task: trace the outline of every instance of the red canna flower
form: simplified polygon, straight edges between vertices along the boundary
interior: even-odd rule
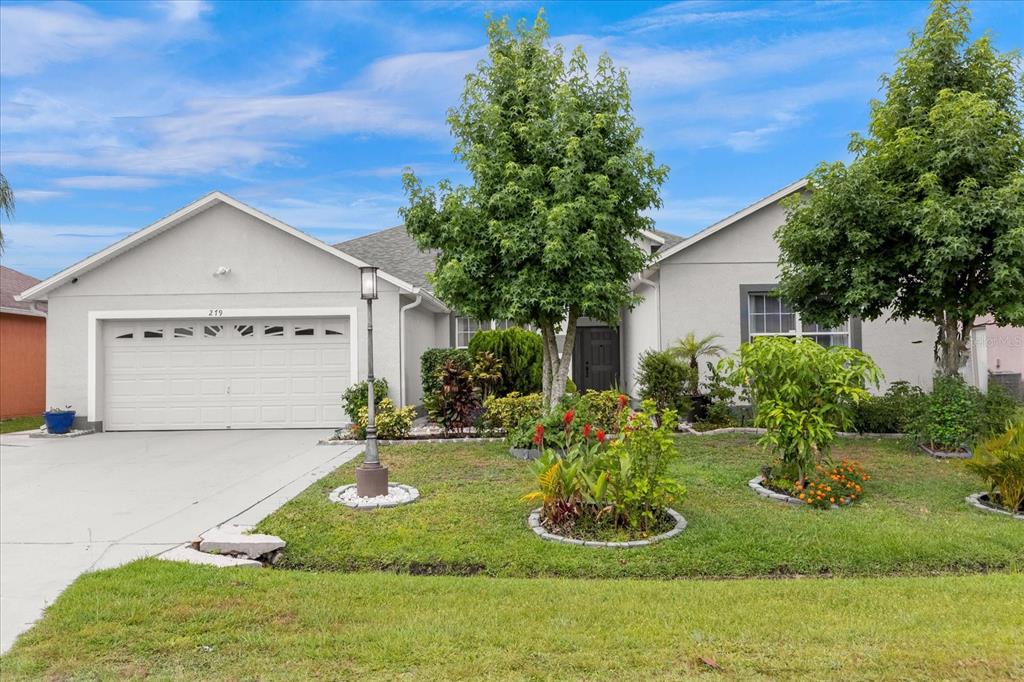
[[[583,434],[584,438],[589,438],[590,435],[592,430],[592,425],[588,423],[584,426],[583,430]]]
[[[564,416],[564,422],[567,426],[573,421],[575,415],[575,411],[573,409],[569,409]]]
[[[606,439],[606,434],[604,430],[602,429],[598,429],[596,433],[597,440],[601,443],[604,443]]]
[[[533,439],[533,443],[539,446],[543,442],[544,436],[544,426],[541,424],[537,424],[535,428],[535,433]]]
[[[620,394],[618,398],[618,404],[620,409],[624,408],[628,399],[626,395],[622,394]]]

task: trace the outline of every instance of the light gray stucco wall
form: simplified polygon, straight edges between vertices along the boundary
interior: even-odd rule
[[[405,315],[405,357],[403,365],[403,371],[405,386],[405,401],[407,405],[418,405],[422,403],[422,386],[420,376],[420,359],[423,352],[431,348],[442,347],[449,347],[449,315],[445,313],[436,313],[422,305],[408,310]],[[416,297],[403,296],[403,305],[414,302]]]
[[[72,404],[82,416],[87,416],[87,351],[88,316],[90,311],[260,308],[351,307],[357,311],[352,329],[358,349],[358,378],[366,377],[366,306],[359,296],[358,269],[323,251],[228,205],[218,204],[77,278],[50,293],[47,344],[47,404]],[[393,399],[398,400],[398,289],[380,279],[380,299],[374,303],[374,340],[375,374],[388,378]],[[213,278],[212,274],[219,266],[231,267],[231,274]],[[103,405],[102,381],[98,381],[98,407]]]
[[[699,336],[714,333],[722,336],[721,344],[731,353],[741,344],[740,286],[747,284],[772,284],[778,282],[778,247],[772,235],[785,219],[785,211],[774,203],[664,260],[660,265],[662,340],[663,348],[671,345],[691,330]],[[872,357],[886,375],[881,391],[895,380],[906,380],[930,390],[933,368],[932,344],[935,333],[932,323],[917,319],[907,322],[862,321],[862,349]]]
[[[659,293],[658,289],[660,274],[656,271],[647,278],[655,284],[654,288],[641,282],[636,288],[634,292],[644,297],[643,301],[630,311],[625,311],[622,316],[622,323],[620,327],[620,339],[622,347],[622,371],[623,383],[622,388],[629,396],[638,396],[636,380],[640,354],[647,350],[661,350],[662,344],[660,336],[659,305]]]

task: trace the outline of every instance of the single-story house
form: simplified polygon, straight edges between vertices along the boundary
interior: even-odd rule
[[[0,419],[42,414],[46,407],[46,303],[16,300],[16,295],[38,283],[38,279],[4,266],[0,265]]]
[[[462,318],[436,298],[426,278],[434,265],[433,254],[420,252],[403,227],[395,227],[331,246],[217,191],[206,196],[25,291],[19,300],[49,302],[47,401],[76,406],[83,421],[108,430],[333,427],[344,421],[339,398],[345,388],[366,375],[366,305],[360,298],[359,268],[367,264],[379,267],[380,297],[374,304],[374,374],[388,379],[392,400],[412,406],[421,402],[419,358],[430,347],[464,346],[478,329],[505,325]],[[805,186],[799,181],[686,239],[660,232],[645,233],[645,246],[657,255],[654,264],[633,282],[645,300],[614,328],[583,319],[577,332],[573,377],[579,388],[634,388],[637,355],[648,348],[665,348],[690,331],[721,334],[729,350],[757,334],[793,334],[863,348],[882,366],[888,381],[903,379],[929,387],[935,328],[928,322],[893,323],[853,320],[839,329],[820,329],[806,322],[770,293],[777,279],[777,248],[771,235],[785,217],[777,201]]]

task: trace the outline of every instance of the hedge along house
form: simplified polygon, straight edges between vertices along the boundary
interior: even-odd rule
[[[366,372],[366,304],[360,299],[359,270],[367,262],[301,232],[222,193],[214,192],[21,293],[19,301],[48,301],[46,400],[51,404],[71,404],[78,412],[78,422],[109,430],[335,427],[344,423],[340,394]],[[382,267],[379,273],[379,298],[374,307],[375,373],[388,379],[393,400],[419,402],[418,357],[423,348],[449,343],[449,311],[428,290]]]

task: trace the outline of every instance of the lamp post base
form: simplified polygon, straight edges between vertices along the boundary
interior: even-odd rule
[[[388,494],[388,468],[379,464],[374,466],[363,463],[356,468],[356,483],[358,496],[364,498],[369,498],[383,496]]]

